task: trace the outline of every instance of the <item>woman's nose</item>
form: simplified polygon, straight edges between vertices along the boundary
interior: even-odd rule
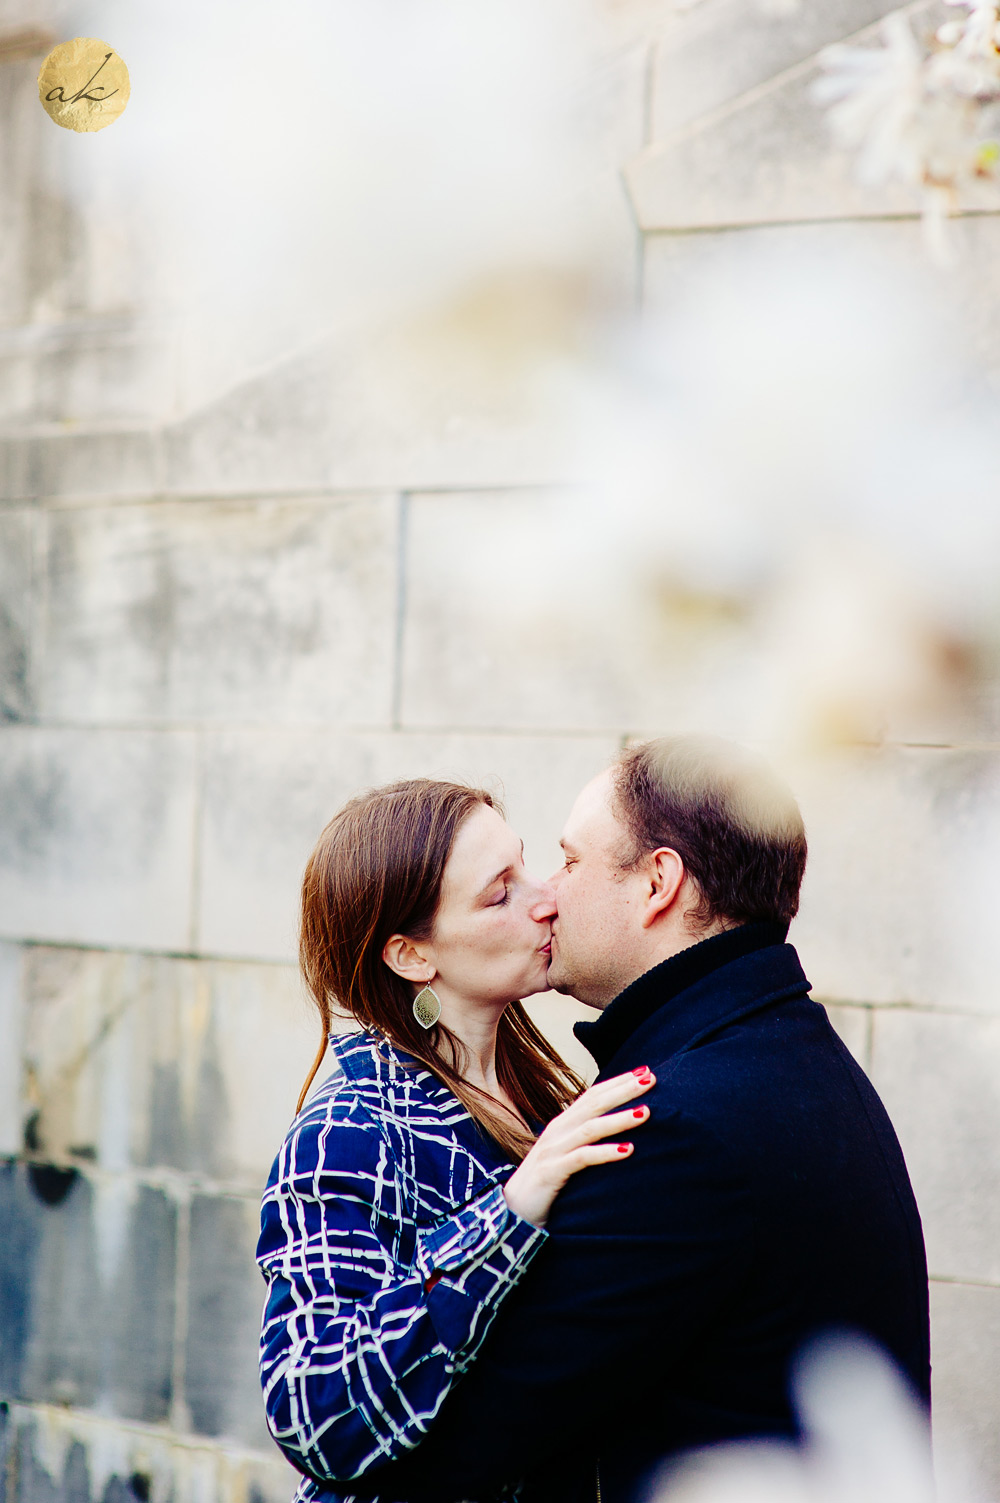
[[[536,884],[537,888],[537,895],[533,901],[529,910],[531,918],[539,922],[545,921],[553,917],[557,911],[554,887],[548,882],[541,881]]]

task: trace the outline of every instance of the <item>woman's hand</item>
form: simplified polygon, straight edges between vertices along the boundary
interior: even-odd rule
[[[656,1081],[646,1066],[590,1087],[548,1124],[532,1148],[505,1185],[504,1196],[511,1211],[540,1228],[544,1226],[555,1198],[571,1175],[590,1165],[613,1162],[632,1153],[632,1143],[617,1141],[605,1144],[599,1140],[636,1128],[649,1118],[649,1109],[641,1105],[622,1112],[613,1110],[647,1091]]]

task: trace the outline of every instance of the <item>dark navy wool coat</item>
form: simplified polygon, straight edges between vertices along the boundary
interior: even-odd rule
[[[624,991],[595,1023],[577,1026],[605,1078],[644,1064],[654,1068],[658,1084],[644,1098],[653,1115],[635,1134],[632,1157],[576,1175],[559,1196],[550,1218],[548,1242],[501,1310],[478,1358],[413,1456],[371,1472],[364,1481],[380,1499],[424,1503],[486,1498],[522,1477],[529,1503],[595,1503],[616,1503],[632,1503],[660,1459],[707,1443],[796,1433],[788,1388],[790,1364],[807,1339],[835,1327],[861,1330],[888,1350],[924,1401],[929,1395],[928,1286],[920,1221],[897,1138],[876,1093],[809,993],[796,952],[777,927],[758,923],[717,935],[659,965]]]

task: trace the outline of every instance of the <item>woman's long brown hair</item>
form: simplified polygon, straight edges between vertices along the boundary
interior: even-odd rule
[[[523,1157],[534,1140],[521,1121],[485,1092],[464,1080],[465,1051],[460,1041],[441,1023],[425,1031],[413,1016],[414,988],[386,966],[381,954],[389,937],[397,932],[419,942],[430,938],[439,903],[445,866],[461,824],[478,806],[498,807],[488,792],[447,782],[417,779],[376,788],[353,799],[327,824],[306,867],[302,891],[300,958],[304,978],[322,1019],[323,1039],[298,1101],[298,1113],[326,1052],[335,1008],[347,1012],[365,1028],[381,1034],[428,1068],[459,1100],[473,1118],[515,1161]],[[501,1086],[526,1121],[547,1123],[584,1088],[584,1081],[566,1064],[537,1029],[519,1000],[504,1009],[497,1030],[496,1071]]]

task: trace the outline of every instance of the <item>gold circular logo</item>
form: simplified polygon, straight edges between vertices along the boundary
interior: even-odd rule
[[[110,124],[122,114],[130,97],[130,81],[125,63],[113,49],[99,39],[79,37],[55,47],[44,60],[38,76],[39,98],[48,115],[60,126],[79,132],[95,132]]]

